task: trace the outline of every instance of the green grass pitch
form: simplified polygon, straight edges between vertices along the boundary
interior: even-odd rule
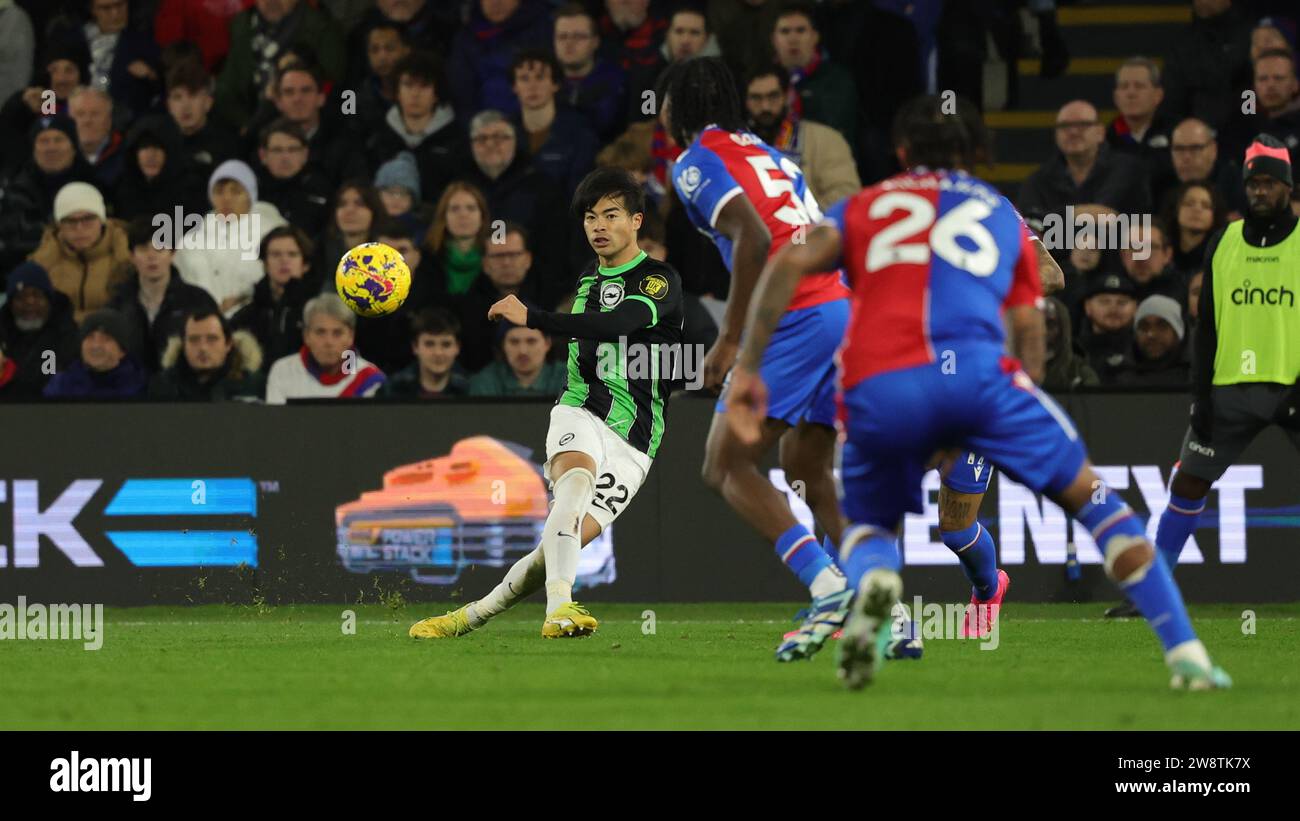
[[[530,601],[466,638],[419,642],[405,636],[410,622],[446,609],[432,606],[355,606],[356,634],[343,634],[343,605],[258,608],[239,606],[109,609],[102,650],[86,652],[79,641],[0,641],[0,729],[423,729],[455,728],[740,729],[1297,729],[1300,724],[1300,605],[1194,605],[1194,623],[1214,656],[1236,679],[1233,691],[1205,693],[1170,692],[1157,643],[1142,621],[1106,622],[1098,617],[1104,605],[1008,605],[997,651],[981,651],[976,641],[928,640],[924,660],[891,662],[870,689],[850,694],[835,679],[832,646],[807,663],[776,664],[771,653],[795,608],[789,604],[592,605],[603,626],[595,636],[578,640],[540,639],[541,605]],[[1255,611],[1255,634],[1243,634],[1242,610]],[[641,613],[655,610],[655,633],[644,634]]]

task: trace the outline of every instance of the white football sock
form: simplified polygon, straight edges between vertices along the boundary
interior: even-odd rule
[[[471,626],[477,628],[542,587],[545,580],[545,562],[539,546],[523,557],[510,567],[502,581],[488,594],[481,599],[471,604],[467,612]]]
[[[847,581],[843,574],[833,565],[829,565],[817,573],[810,585],[811,595],[815,598],[832,594],[844,590],[847,586]]]
[[[560,606],[572,600],[572,586],[575,582],[581,547],[581,524],[593,500],[596,484],[594,474],[583,468],[572,468],[554,483],[554,503],[544,526],[541,549],[545,561],[547,606],[548,615]]]
[[[1166,664],[1171,665],[1179,661],[1191,661],[1201,668],[1208,671],[1212,666],[1211,660],[1205,647],[1199,639],[1193,639],[1181,643],[1172,648],[1165,653]]]

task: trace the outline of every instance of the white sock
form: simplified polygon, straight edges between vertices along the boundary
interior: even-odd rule
[[[554,483],[554,503],[544,526],[541,549],[545,561],[547,606],[548,615],[560,606],[572,601],[572,586],[575,581],[581,547],[581,524],[595,494],[595,476],[585,468],[573,468],[567,472]]]
[[[545,580],[545,563],[539,546],[512,565],[501,582],[486,596],[470,605],[467,614],[472,627],[477,628],[542,587]]]
[[[847,581],[843,574],[833,565],[829,565],[817,573],[810,585],[810,592],[814,598],[820,597],[841,591],[847,587]]]
[[[1178,661],[1188,660],[1205,670],[1210,670],[1212,665],[1208,652],[1202,642],[1198,639],[1193,639],[1176,645],[1164,654],[1167,665],[1171,665]]]

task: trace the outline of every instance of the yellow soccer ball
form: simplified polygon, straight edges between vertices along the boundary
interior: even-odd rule
[[[356,246],[343,255],[336,270],[336,289],[343,301],[357,314],[366,317],[374,317],[389,314],[397,310],[408,296],[411,284],[411,272],[405,260],[397,250],[383,243],[371,242]]]

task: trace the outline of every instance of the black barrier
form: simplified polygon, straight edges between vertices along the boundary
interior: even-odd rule
[[[442,403],[427,405],[340,402],[309,405],[72,405],[0,406],[0,429],[7,431],[0,475],[0,601],[93,601],[111,604],[392,600],[440,600],[481,595],[499,580],[504,566],[530,549],[546,506],[539,468],[550,403]],[[698,472],[713,403],[689,398],[672,403],[666,438],[649,478],[614,525],[608,541],[589,549],[580,580],[584,600],[658,601],[800,600],[803,591],[771,552],[703,483]],[[1300,577],[1300,458],[1277,429],[1269,429],[1212,492],[1201,527],[1176,576],[1193,601],[1295,601]],[[1021,601],[1113,600],[1116,596],[1101,570],[1095,546],[1055,508],[999,474],[981,511]],[[1109,484],[1143,514],[1162,505],[1164,489],[1183,431],[1187,400],[1179,395],[1085,395],[1063,399]],[[969,590],[949,552],[938,540],[933,475],[926,516],[910,517],[903,536],[908,592],[934,599],[963,600]],[[537,449],[530,460],[477,436]],[[1078,580],[1068,579],[1065,560],[1073,548],[1080,561]],[[610,486],[603,490],[615,504],[625,492]]]

